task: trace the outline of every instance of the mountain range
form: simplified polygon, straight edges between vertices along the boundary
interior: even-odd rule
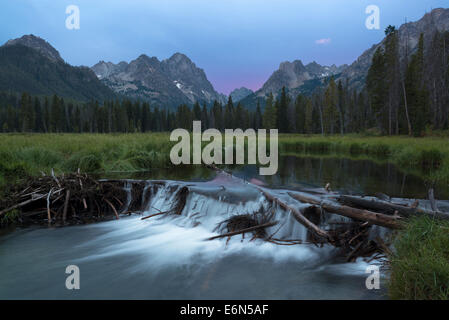
[[[244,106],[250,109],[256,108],[258,102],[263,107],[266,98],[271,92],[275,97],[279,94],[284,86],[292,97],[300,93],[305,94],[309,94],[318,87],[324,85],[326,81],[329,77],[341,74],[348,66],[344,65],[337,67],[336,65],[328,66],[323,66],[314,61],[306,65],[303,64],[301,60],[296,60],[292,62],[282,62],[279,67],[269,78],[260,89],[246,97],[240,101]]]
[[[101,61],[91,68],[102,82],[116,92],[130,97],[148,101],[152,104],[160,105],[175,106],[182,104],[192,104],[196,102],[205,103],[211,105],[215,100],[224,103],[227,97],[216,92],[212,85],[207,78],[205,72],[194,64],[186,55],[180,53],[176,53],[168,59],[160,61],[155,57],[149,57],[146,55],[141,55],[136,59],[129,63],[125,62],[121,62],[117,64]]]
[[[161,61],[155,57],[150,57],[144,54],[129,62],[114,63],[101,61],[90,68],[71,66],[62,59],[58,51],[43,39],[33,35],[26,35],[20,38],[7,41],[0,49],[0,91],[28,92],[37,95],[47,95],[56,94],[63,97],[81,101],[114,99],[125,97],[147,101],[154,105],[166,107],[175,107],[181,104],[192,104],[198,102],[210,105],[216,100],[225,104],[227,97],[217,92],[207,78],[206,73],[182,53],[175,53],[169,58]],[[276,96],[284,86],[292,97],[300,93],[310,94],[318,87],[325,85],[328,79],[332,76],[337,80],[348,81],[351,88],[362,89],[375,51],[386,43],[384,38],[380,43],[374,45],[363,53],[359,58],[350,65],[335,66],[323,66],[315,62],[305,64],[300,60],[282,62],[260,89],[254,92],[244,87],[232,91],[230,95],[234,102],[240,102],[246,107],[252,109],[259,103],[263,108],[266,97],[271,93]],[[398,30],[399,40],[399,52],[401,60],[415,51],[420,34],[424,33],[426,41],[430,41],[435,31],[449,31],[449,9],[438,8],[424,15],[420,20],[403,24]]]
[[[43,39],[32,35],[27,35],[18,39],[10,40],[0,47],[0,91],[21,92],[27,92],[34,95],[51,95],[56,94],[63,97],[79,101],[100,100],[100,101],[115,98],[116,94],[109,88],[99,81],[94,72],[89,67],[75,67],[68,64],[61,58],[59,52]]]
[[[233,102],[238,102],[250,95],[254,93],[253,91],[245,87],[240,87],[242,88],[234,89],[230,94],[231,99],[232,97]]]

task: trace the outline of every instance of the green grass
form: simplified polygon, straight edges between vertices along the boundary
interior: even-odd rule
[[[28,175],[39,175],[43,172],[49,173],[52,168],[58,173],[76,171],[79,167],[82,172],[94,173],[118,171],[140,171],[171,166],[169,155],[171,145],[167,134],[156,133],[152,134],[123,134],[117,135],[87,134],[0,134],[0,183],[10,182]]]
[[[169,155],[173,142],[169,142],[169,133],[157,133],[139,134],[0,134],[0,184],[2,193],[7,193],[6,187],[21,178],[31,175],[40,175],[42,171],[48,174],[52,168],[58,173],[75,171],[79,168],[84,172],[98,173],[139,171],[172,167]],[[393,162],[403,169],[413,170],[430,180],[445,183],[449,183],[449,140],[445,137],[410,138],[406,137],[370,137],[353,135],[339,136],[280,135],[279,144],[281,154],[288,154],[322,156],[332,156]],[[390,296],[395,299],[445,299],[449,297],[449,223],[437,222],[424,218],[410,221],[406,230],[399,232],[395,243],[396,253],[391,259]],[[3,219],[15,220],[14,212]]]
[[[149,170],[156,168],[166,168],[171,166],[169,155],[171,147],[174,143],[170,142],[168,133],[152,133],[142,134],[0,134],[0,185],[28,175],[39,175],[42,171],[48,173],[53,168],[57,173],[74,171],[79,168],[84,172],[124,172]],[[304,135],[280,135],[279,144],[281,154],[293,153],[300,155],[330,155],[342,157],[379,160],[392,162],[404,169],[412,170],[427,179],[438,182],[449,183],[449,142],[447,138],[441,137],[412,138],[406,137],[370,137],[354,135],[336,136]]]
[[[333,136],[321,136],[315,135],[311,136],[299,135],[282,135],[280,139],[280,147],[281,153],[293,153],[307,155],[307,154],[314,155],[320,154],[327,155],[333,155],[341,157],[370,159],[387,161],[395,164],[404,169],[412,170],[415,173],[432,182],[449,183],[449,139],[444,137],[436,137],[412,138],[403,136],[385,137],[369,137],[357,135]]]
[[[391,299],[418,299],[445,300],[449,298],[449,222],[438,221],[426,217],[414,218],[407,224],[407,228],[399,233],[394,241],[395,253],[390,257],[391,269],[391,273],[389,283],[389,294]]]

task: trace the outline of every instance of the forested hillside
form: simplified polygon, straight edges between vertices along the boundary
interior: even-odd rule
[[[103,85],[89,68],[85,67],[74,67],[62,61],[51,59],[37,50],[33,48],[19,44],[0,46],[0,91],[17,92],[26,92],[36,95],[50,95],[54,94],[79,101],[88,101],[91,99],[97,99],[101,101],[113,98],[116,96],[109,88]]]
[[[379,47],[374,55],[368,74],[365,88],[360,91],[348,87],[347,82],[335,81],[332,77],[327,86],[316,91],[310,95],[289,96],[285,86],[275,100],[271,93],[264,106],[258,105],[255,111],[250,111],[241,103],[234,104],[230,97],[225,105],[216,101],[211,108],[197,103],[192,107],[184,104],[179,106],[176,111],[151,106],[145,102],[108,100],[103,103],[96,102],[78,103],[68,102],[56,95],[44,97],[32,96],[27,92],[19,96],[9,93],[3,93],[0,97],[0,127],[3,132],[25,131],[36,132],[130,132],[167,131],[176,128],[191,128],[193,120],[201,120],[203,129],[214,128],[222,130],[226,128],[278,128],[280,133],[318,133],[327,134],[361,132],[369,131],[375,133],[392,135],[405,134],[420,136],[427,130],[443,130],[448,128],[449,100],[449,32],[442,33],[436,32],[430,40],[421,35],[416,52],[402,60],[398,56],[398,39],[396,29],[391,26],[386,29],[387,38],[384,47]],[[47,74],[48,81],[52,81],[55,72],[64,72],[64,69],[53,70],[45,65],[45,60],[42,64],[29,66],[39,74]],[[35,91],[33,82],[27,83],[28,76],[23,75],[24,86],[30,88],[29,92]],[[61,83],[61,90],[77,90]],[[18,50],[32,50],[25,47],[18,46],[9,49]],[[4,77],[2,81],[4,86],[11,88]],[[0,48],[0,53],[4,53],[5,48]],[[28,61],[20,61],[27,65]],[[14,59],[11,53],[9,59]]]

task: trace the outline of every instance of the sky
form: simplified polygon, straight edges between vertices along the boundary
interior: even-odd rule
[[[186,54],[198,67],[202,68],[217,91],[227,94],[234,89],[244,86],[253,90],[258,90],[283,61],[301,60],[304,64],[315,61],[323,65],[351,63],[367,49],[383,39],[385,26],[392,25],[400,26],[405,20],[416,21],[433,8],[449,7],[448,0],[238,0],[22,0],[0,0],[0,44],[28,33],[45,39],[59,51],[63,59],[70,64],[91,66],[101,60],[115,62],[130,61],[143,54],[163,60],[178,52]],[[77,5],[80,11],[80,29],[66,29],[66,8],[70,5]],[[368,29],[364,24],[369,15],[365,11],[369,5],[379,6],[380,29]]]

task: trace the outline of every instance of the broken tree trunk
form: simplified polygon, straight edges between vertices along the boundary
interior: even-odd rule
[[[396,212],[401,215],[405,217],[424,215],[441,219],[449,220],[449,213],[442,212],[429,210],[419,207],[415,207],[415,208],[376,199],[367,199],[359,197],[342,195],[338,200],[341,203],[348,205],[359,207],[366,209],[378,211],[388,214],[393,214]]]
[[[317,235],[325,238],[330,241],[331,237],[326,231],[325,231],[321,229],[305,217],[304,217],[300,211],[286,204],[286,203],[275,197],[261,188],[258,188],[270,202],[274,202],[276,203],[282,208],[287,211],[291,211],[294,217],[298,222],[302,224],[308,229]]]
[[[372,212],[367,210],[363,210],[343,205],[335,204],[329,201],[322,201],[312,198],[308,197],[298,194],[289,192],[288,194],[293,198],[297,200],[302,202],[316,205],[320,205],[323,209],[331,213],[335,213],[344,216],[354,219],[359,220],[366,221],[373,224],[385,227],[392,229],[397,229],[401,228],[401,224],[396,216],[391,216],[375,212]]]

